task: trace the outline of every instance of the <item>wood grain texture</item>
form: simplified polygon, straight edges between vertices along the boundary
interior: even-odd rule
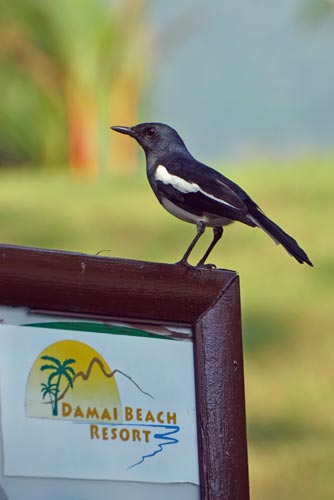
[[[188,269],[178,265],[169,265],[31,248],[6,245],[0,245],[0,305],[23,306],[35,310],[47,310],[51,312],[81,317],[112,318],[127,320],[191,325],[194,331],[194,350],[201,500],[248,500],[249,496],[243,366],[239,285],[237,273],[226,270],[204,270]]]
[[[110,316],[167,321],[172,317],[174,322],[190,324],[214,301],[220,290],[226,286],[233,277],[234,273],[230,271],[200,271],[186,268],[182,266],[116,259],[66,252],[1,245],[0,250],[0,300],[3,304],[26,305],[30,308],[74,312]]]
[[[245,407],[240,305],[239,292],[239,281],[237,275],[227,289],[223,290],[213,305],[204,312],[195,324],[195,365],[196,387],[198,418],[198,430],[199,448],[202,453],[200,457],[201,483],[201,492],[204,500],[229,499],[247,500],[249,497]]]

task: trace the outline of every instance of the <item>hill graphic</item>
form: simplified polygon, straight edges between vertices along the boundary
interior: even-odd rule
[[[132,377],[121,370],[120,369],[116,369],[110,372],[107,371],[104,365],[100,359],[96,357],[93,357],[90,362],[86,371],[78,371],[73,378],[72,382],[74,386],[76,380],[81,379],[84,381],[88,381],[92,373],[94,365],[98,366],[103,374],[107,378],[113,378],[117,374],[119,374],[126,378],[143,394],[153,399],[153,396],[149,393],[143,390],[140,386]],[[59,394],[58,401],[64,398],[69,389],[71,388],[69,382],[66,387],[60,395]],[[47,401],[46,404],[50,404]]]

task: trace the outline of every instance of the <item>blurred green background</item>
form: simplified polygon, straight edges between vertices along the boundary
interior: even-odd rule
[[[0,0],[0,85],[3,93],[0,108],[0,224],[1,242],[91,253],[107,250],[105,256],[168,262],[178,261],[194,234],[194,227],[175,219],[161,209],[150,190],[145,176],[143,155],[130,139],[108,131],[110,124],[132,124],[154,118],[155,105],[151,99],[151,89],[157,82],[155,72],[163,52],[150,10],[153,4],[143,0],[129,0],[122,2],[95,0],[60,0],[54,3],[31,0]],[[210,258],[220,267],[237,270],[241,280],[251,494],[254,500],[330,500],[334,499],[333,422],[333,316],[334,246],[333,221],[334,151],[329,142],[302,153],[299,144],[289,146],[289,154],[269,154],[265,148],[240,156],[216,159],[215,166],[245,188],[265,212],[297,239],[316,266],[312,269],[298,264],[281,247],[277,247],[263,232],[237,224],[226,229],[223,239]],[[312,0],[303,2],[303,14],[314,30],[323,23],[334,27],[332,1]],[[176,37],[160,35],[165,44],[176,42],[176,51],[186,43],[185,34],[195,37],[194,16],[187,13],[175,19],[169,29]],[[212,234],[205,236],[194,252],[193,262],[202,254]],[[334,119],[333,102],[328,102],[325,115]],[[218,144],[221,136],[218,131],[209,138]],[[175,109],[171,104],[168,112],[173,116]],[[193,120],[183,124],[194,128]],[[204,156],[210,157],[203,145]]]

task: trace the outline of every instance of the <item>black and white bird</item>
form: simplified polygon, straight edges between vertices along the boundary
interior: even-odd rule
[[[218,172],[195,159],[188,150],[176,130],[165,124],[159,123],[142,123],[132,127],[116,126],[110,127],[116,131],[131,136],[141,145],[146,154],[147,176],[154,193],[163,207],[173,215],[184,221],[195,224],[197,228],[197,233],[179,263],[188,266],[188,257],[207,227],[213,228],[213,238],[205,253],[198,263],[196,267],[205,267],[205,263],[212,250],[223,234],[223,226],[238,221],[252,227],[261,227],[277,244],[281,244],[299,263],[312,264],[308,257],[295,240],[281,229],[278,225],[268,218],[250,196],[236,184]]]

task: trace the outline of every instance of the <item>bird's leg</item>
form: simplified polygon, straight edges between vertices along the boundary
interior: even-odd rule
[[[204,222],[200,221],[196,223],[197,229],[197,233],[195,237],[187,249],[181,260],[177,262],[177,264],[181,264],[186,266],[190,266],[189,265],[187,260],[191,252],[199,239],[203,234],[205,230],[206,226]]]
[[[202,258],[198,263],[196,267],[205,267],[205,262],[210,253],[217,243],[222,237],[223,233],[223,228],[221,227],[214,227],[213,230],[214,236],[208,248]],[[207,267],[215,267],[215,266],[208,264]]]

